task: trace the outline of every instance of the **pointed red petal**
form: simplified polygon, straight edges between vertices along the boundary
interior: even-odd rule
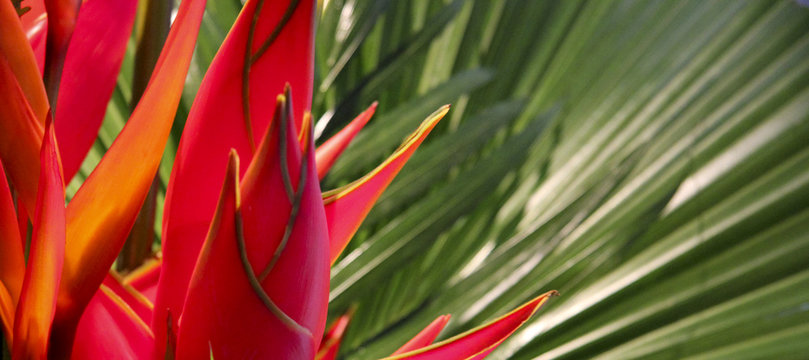
[[[330,249],[330,258],[332,263],[337,259],[368,213],[377,199],[437,123],[449,110],[449,106],[444,106],[426,119],[414,133],[410,135],[400,147],[387,159],[370,173],[348,185],[323,194],[327,219],[329,225]]]
[[[15,306],[18,300],[21,289],[25,271],[25,264],[23,244],[18,228],[16,212],[14,208],[14,204],[2,165],[0,161],[0,282],[8,292],[11,304]],[[12,313],[2,315],[13,320],[14,314],[12,305]]]
[[[78,169],[96,137],[104,117],[109,100],[116,84],[116,80],[131,32],[137,7],[137,0],[87,0],[81,7],[72,38],[66,55],[56,110],[57,133],[66,179],[71,179]]]
[[[442,315],[437,318],[414,337],[392,354],[392,356],[402,354],[425,347],[433,343],[450,319],[450,315]]]
[[[327,331],[325,336],[315,357],[315,360],[335,360],[339,350],[340,345],[345,334],[347,328],[353,314],[349,313],[339,317]]]
[[[370,107],[358,116],[342,129],[317,148],[316,159],[318,178],[323,179],[336,160],[342,153],[356,135],[367,123],[373,115],[377,106],[377,102],[374,102]]]
[[[486,324],[444,341],[420,349],[390,357],[386,359],[458,360],[478,359],[490,352],[524,323],[546,302],[549,297],[559,295],[555,290],[539,296],[507,314]]]
[[[160,58],[147,88],[128,122],[105,156],[68,205],[67,214],[67,239],[69,245],[66,253],[64,274],[60,292],[59,309],[55,324],[55,331],[68,347],[80,314],[100,285],[121,248],[149,189],[158,167],[181,95],[187,69],[190,63],[205,4],[204,0],[182,2]]]
[[[237,247],[235,215],[239,207],[240,198],[238,181],[239,165],[239,158],[234,149],[230,154],[225,177],[218,203],[204,246],[198,257],[185,302],[185,312],[182,326],[179,330],[177,342],[176,358],[205,358],[209,350],[213,348],[215,339],[210,335],[216,328],[221,326],[220,322],[228,320],[214,315],[217,310],[228,310],[228,305],[233,305],[233,309],[253,308],[262,305],[257,298],[247,296],[238,304],[228,304],[225,300],[236,301],[231,297],[238,291],[244,295],[251,295],[251,289],[244,276],[238,273],[240,269],[240,255]],[[234,273],[238,276],[231,279],[226,278]],[[176,318],[163,319],[177,323]],[[242,320],[255,320],[253,316]],[[175,355],[166,353],[167,358]],[[228,331],[249,329],[228,329]],[[216,338],[217,350],[220,344]],[[162,351],[155,354],[161,357]],[[229,271],[224,275],[222,271]]]
[[[0,114],[0,157],[5,165],[5,170],[16,190],[21,201],[29,213],[34,213],[37,190],[36,186],[39,178],[39,156],[43,134],[43,129],[27,102],[25,95],[3,53],[0,54],[0,106],[3,110]],[[4,5],[5,1],[1,3],[0,10]]]
[[[85,359],[150,359],[154,341],[154,337],[146,323],[136,315],[134,310],[112,290],[102,285],[91,300],[80,320],[71,358],[76,360]]]
[[[328,233],[319,184],[316,174],[314,148],[312,136],[307,134],[308,142],[302,151],[297,141],[297,132],[290,115],[285,129],[281,116],[277,116],[268,130],[255,157],[248,168],[242,181],[244,234],[249,261],[260,277],[266,276],[261,283],[270,298],[291,318],[310,332],[315,346],[299,350],[281,341],[264,344],[265,352],[275,348],[278,354],[290,356],[304,350],[307,359],[314,356],[325,327],[327,311],[329,279],[328,246]],[[270,333],[291,332],[276,321],[265,330]],[[289,173],[293,194],[288,194],[283,180],[285,168]],[[298,334],[288,334],[301,342],[310,340]],[[281,142],[281,137],[285,137],[285,144]],[[281,152],[286,145],[286,154]]]
[[[0,31],[3,35],[0,39],[0,53],[4,56],[17,80],[33,112],[35,119],[39,122],[40,126],[44,124],[46,114],[49,108],[48,102],[41,76],[34,54],[13,4],[9,1],[5,1],[0,4]],[[4,96],[9,93],[4,91]]]
[[[13,352],[14,358],[45,358],[48,347],[48,339],[56,304],[56,299],[61,275],[65,249],[65,222],[64,185],[56,140],[52,124],[49,121],[41,153],[41,174],[38,186],[39,190],[37,197],[31,246],[19,303],[15,316]]]
[[[300,358],[313,358],[325,326],[329,276],[327,245],[327,231],[319,185],[315,177],[314,154],[312,150],[303,155],[297,141],[297,132],[292,124],[283,125],[279,115],[267,133],[243,180],[240,213],[243,229],[243,238],[236,237],[233,229],[221,230],[234,224],[227,216],[221,217],[219,210],[214,220],[220,228],[215,238],[212,230],[197,266],[183,311],[178,346],[178,358],[199,358],[209,351],[209,343],[215,357]],[[284,167],[288,168],[294,198],[290,201],[284,180]],[[242,238],[244,242],[242,250],[236,245]],[[307,149],[314,149],[310,137]]]
[[[285,84],[289,83],[297,95],[293,107],[294,114],[301,114],[310,107],[313,76],[313,45],[315,0],[294,1],[297,5],[269,49],[254,63],[249,72],[249,131],[245,120],[242,81],[248,39],[253,18],[258,20],[251,48],[254,53],[271,35],[275,27],[281,23],[290,1],[248,0],[209,68],[201,85],[185,126],[167,191],[163,222],[163,255],[166,259],[160,279],[153,323],[157,339],[164,338],[167,310],[175,316],[180,314],[191,274],[217,203],[217,194],[222,184],[221,176],[210,176],[210,169],[224,168],[229,150],[236,149],[244,163],[250,163],[255,150],[251,144],[259,142],[273,115],[273,98],[284,90]],[[258,3],[263,3],[260,14],[256,15]]]

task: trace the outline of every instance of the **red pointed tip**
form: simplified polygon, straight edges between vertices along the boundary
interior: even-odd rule
[[[329,225],[331,263],[334,263],[355,233],[375,202],[435,126],[447,113],[449,108],[445,105],[425,119],[416,131],[409,135],[396,151],[392,155],[376,168],[361,178],[343,187],[323,193],[326,214]]]
[[[451,315],[441,315],[432,322],[415,336],[392,354],[392,356],[402,354],[428,346],[435,340],[451,318]]]
[[[354,138],[369,121],[375,112],[378,102],[374,102],[369,108],[364,111],[341,130],[316,149],[316,164],[319,179],[323,179],[339,157]]]
[[[453,360],[480,359],[492,351],[501,343],[532,317],[535,312],[546,302],[548,298],[560,294],[554,290],[543,294],[529,301],[512,311],[488,323],[451,338],[432,345],[405,353],[395,354],[385,360],[402,359],[441,360]]]
[[[13,358],[43,358],[47,357],[50,331],[53,321],[65,252],[65,223],[64,182],[62,178],[61,165],[52,122],[48,120],[40,154],[40,171],[30,250],[19,302],[15,315],[14,328]]]
[[[239,159],[236,151],[230,149],[228,156],[228,161],[215,212],[210,223],[203,247],[196,261],[185,301],[182,317],[184,326],[178,328],[176,346],[165,348],[156,347],[156,353],[169,355],[174,350],[178,358],[206,358],[209,353],[209,344],[213,339],[211,333],[222,326],[218,323],[210,320],[222,307],[217,303],[236,293],[232,287],[244,284],[240,278],[238,262],[238,251],[236,247],[236,225],[235,220],[239,207],[240,196],[238,180],[239,174]],[[163,336],[171,337],[171,331],[178,323],[173,312],[170,311],[167,331]],[[211,291],[220,291],[222,296],[212,296]],[[242,304],[242,307],[232,307],[241,310],[250,307]]]
[[[348,326],[352,318],[355,309],[351,308],[347,313],[341,316],[336,320],[334,322],[327,331],[315,357],[315,360],[334,360],[339,352],[339,348]]]

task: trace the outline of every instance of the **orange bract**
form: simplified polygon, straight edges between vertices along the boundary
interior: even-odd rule
[[[62,178],[62,169],[52,122],[48,121],[40,159],[41,168],[35,214],[33,220],[33,229],[30,252],[23,284],[14,322],[14,338],[12,355],[16,358],[45,358],[48,350],[48,339],[52,321],[55,313],[57,294],[62,272],[62,267],[65,251],[65,225],[64,182]]]

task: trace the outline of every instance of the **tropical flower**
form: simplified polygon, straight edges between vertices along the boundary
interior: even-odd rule
[[[236,358],[333,359],[351,315],[340,317],[325,335],[330,268],[379,196],[450,107],[444,106],[428,117],[387,160],[365,176],[341,188],[321,193],[319,181],[374,112],[375,103],[335,136],[316,148],[310,107],[313,82],[314,1],[248,0],[205,76],[186,123],[168,187],[163,221],[162,257],[123,277],[110,270],[130,231],[156,173],[180,99],[206,0],[183,0],[150,81],[124,129],[88,179],[65,207],[65,180],[73,177],[95,138],[111,94],[135,16],[136,0],[31,1],[31,11],[0,0],[0,169],[5,175],[0,178],[0,311],[6,343],[10,345],[13,358]],[[494,321],[456,337],[432,345],[450,317],[442,316],[393,353],[392,358],[447,359],[482,359],[536,311],[553,293],[546,293]],[[30,213],[30,252],[25,253]]]

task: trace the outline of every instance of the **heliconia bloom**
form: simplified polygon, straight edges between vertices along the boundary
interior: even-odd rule
[[[185,125],[167,190],[163,221],[162,251],[165,260],[161,274],[153,321],[156,337],[165,337],[166,316],[170,311],[175,321],[181,316],[183,303],[196,259],[202,245],[217,202],[217,196],[223,181],[221,176],[211,176],[211,169],[224,169],[230,149],[235,149],[244,165],[249,163],[273,116],[275,97],[283,92],[287,83],[298,95],[292,105],[296,129],[300,127],[304,111],[310,107],[313,82],[314,1],[280,1],[248,0],[206,73]],[[292,7],[291,16],[285,17],[288,7]],[[248,169],[243,166],[240,176]]]
[[[135,16],[137,0],[85,0],[44,0],[30,0],[35,10],[21,21],[10,1],[0,1],[0,165],[0,321],[14,358],[135,358],[139,359],[262,358],[334,360],[352,314],[339,317],[325,335],[331,267],[381,194],[449,109],[448,104],[432,114],[382,163],[366,175],[338,189],[322,192],[319,182],[374,113],[376,102],[318,148],[314,147],[312,102],[315,0],[248,0],[206,74],[185,126],[167,192],[163,223],[163,256],[124,276],[111,270],[155,177],[180,99],[206,4],[205,0],[183,0],[150,81],[124,129],[66,207],[64,187],[77,170],[96,136],[115,83]],[[479,359],[485,357],[519,327],[553,294],[548,293],[485,325],[431,346],[450,319],[442,315],[393,354],[394,359]],[[33,230],[27,264],[24,250],[30,213]],[[49,104],[48,96],[56,96],[57,104]]]
[[[212,350],[215,357],[241,358],[246,357],[313,358],[325,326],[329,276],[327,227],[314,164],[313,138],[306,149],[300,149],[297,139],[297,133],[290,115],[292,110],[287,96],[279,99],[273,120],[241,183],[240,190],[233,197],[234,205],[221,202],[212,223],[218,223],[218,229],[212,226],[196,267],[184,306],[177,344],[177,358],[196,359]],[[235,153],[231,153],[229,171],[236,172]],[[231,199],[223,193],[222,199]]]

